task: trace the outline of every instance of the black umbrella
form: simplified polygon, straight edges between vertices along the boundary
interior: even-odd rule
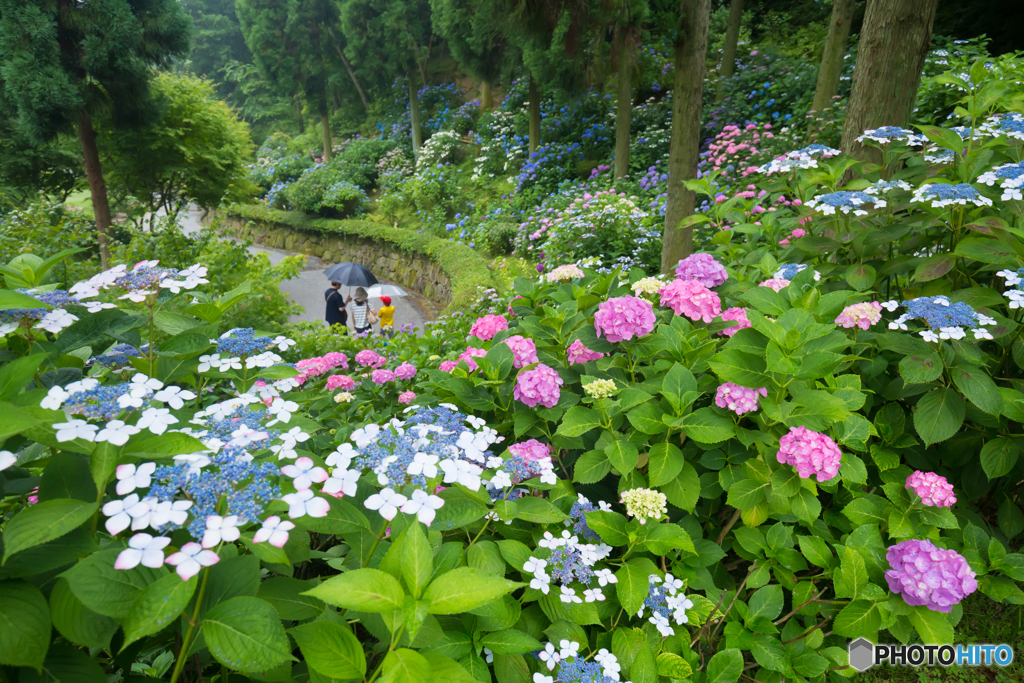
[[[342,262],[329,267],[323,272],[329,281],[337,282],[345,286],[353,287],[358,286],[367,287],[378,284],[378,280],[368,269],[361,265],[349,262]]]

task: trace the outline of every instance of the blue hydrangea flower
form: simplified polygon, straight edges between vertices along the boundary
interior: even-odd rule
[[[965,328],[973,331],[975,339],[992,339],[991,333],[985,328],[996,324],[994,319],[976,311],[964,302],[951,302],[947,296],[936,296],[932,297],[920,297],[904,302],[888,301],[881,305],[891,312],[901,305],[905,308],[905,312],[888,325],[889,329],[907,331],[907,323],[914,320],[922,323],[928,328],[918,333],[927,341],[934,342],[948,339],[957,340],[966,337]]]
[[[828,158],[840,155],[842,151],[820,144],[813,144],[798,150],[791,151],[786,154],[786,158],[817,157]]]
[[[791,280],[800,272],[809,267],[805,264],[799,264],[791,263],[789,264],[781,264],[777,271],[774,273],[773,278],[787,280]],[[819,281],[821,276],[819,272],[815,270],[814,273],[814,280]]]
[[[994,136],[999,136],[1004,135],[1008,137],[1020,140],[1024,140],[1024,115],[1017,113],[1007,113],[994,116],[979,127],[979,132]]]
[[[883,144],[887,144],[898,141],[906,142],[907,144],[914,145],[922,144],[928,140],[925,137],[914,133],[913,131],[894,126],[886,126],[871,130],[865,130],[864,134],[858,137],[857,141],[871,140]]]
[[[273,342],[270,337],[258,335],[250,328],[235,328],[223,334],[217,341],[217,351],[223,353],[228,353],[234,356],[246,356],[259,353],[273,346]]]
[[[859,208],[863,203],[873,203],[875,208],[881,208],[886,206],[886,202],[863,192],[840,191],[817,196],[807,202],[808,206],[813,207],[825,215],[834,215],[837,209],[846,215],[852,211],[857,216],[867,215],[867,211]]]
[[[1024,185],[1024,162],[1005,164],[994,168],[978,177],[978,182],[991,186],[998,182],[1004,191],[1000,199],[1004,201],[1012,199],[1019,200],[1024,199],[1021,190]]]
[[[945,184],[935,183],[921,186],[915,191],[911,202],[928,202],[932,208],[941,208],[951,205],[965,205],[969,203],[979,206],[992,206],[992,200],[984,196],[974,187],[968,183],[952,184]]]

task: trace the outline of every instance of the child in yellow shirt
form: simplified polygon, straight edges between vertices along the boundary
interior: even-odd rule
[[[379,298],[384,305],[376,312],[380,320],[380,326],[381,334],[390,338],[394,335],[394,324],[393,319],[395,307],[391,305],[391,298],[387,296],[383,296]]]

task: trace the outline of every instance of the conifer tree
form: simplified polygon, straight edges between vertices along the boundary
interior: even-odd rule
[[[431,21],[436,32],[447,42],[450,53],[462,69],[481,82],[482,98],[482,109],[491,109],[493,105],[491,86],[502,74],[505,66],[508,41],[506,36],[507,18],[504,13],[502,0],[430,0],[431,10]]]

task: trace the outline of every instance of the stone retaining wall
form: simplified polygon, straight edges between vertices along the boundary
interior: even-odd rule
[[[389,242],[372,240],[351,235],[317,233],[298,230],[278,223],[252,221],[231,215],[223,217],[223,225],[232,235],[270,248],[314,255],[329,263],[348,261],[363,265],[380,277],[415,290],[432,300],[448,305],[452,299],[452,289],[449,277],[439,266],[424,255],[406,251]]]

